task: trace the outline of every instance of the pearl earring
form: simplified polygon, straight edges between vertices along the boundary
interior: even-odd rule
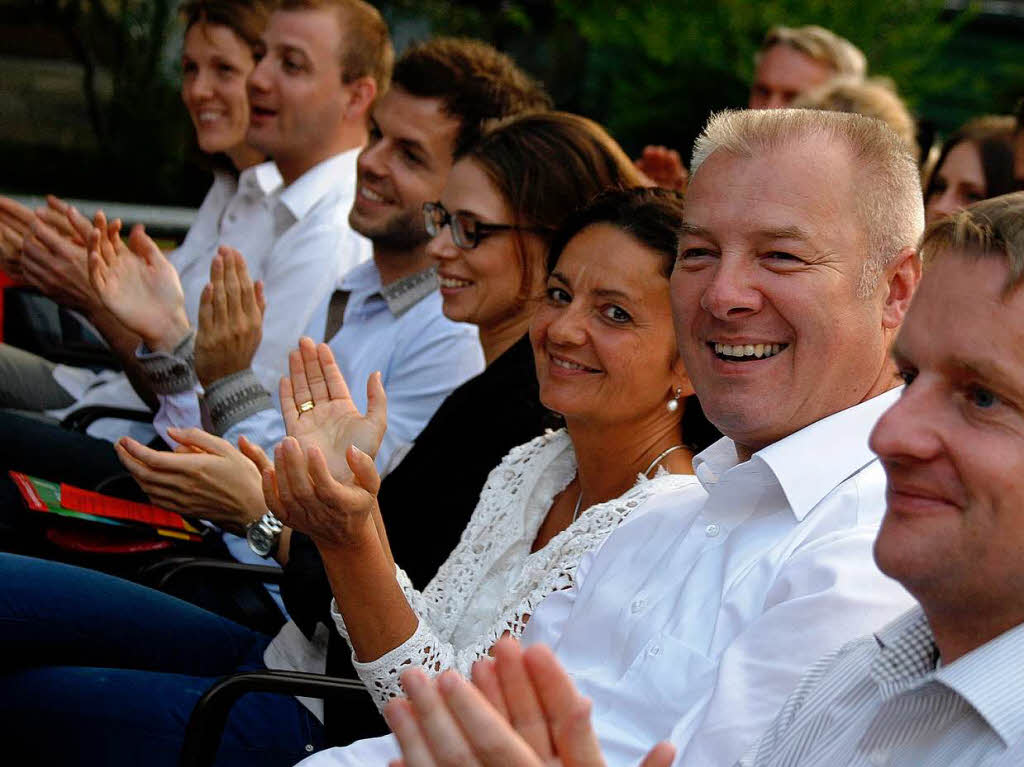
[[[680,388],[676,388],[674,397],[669,399],[666,405],[666,407],[669,413],[675,413],[679,408],[680,404],[679,402],[682,392]]]

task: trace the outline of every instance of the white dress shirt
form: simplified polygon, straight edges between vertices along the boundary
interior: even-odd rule
[[[610,765],[632,764],[656,742],[668,738],[677,746],[677,765],[732,765],[769,724],[807,666],[823,654],[903,612],[913,601],[898,583],[881,574],[874,562],[871,549],[884,511],[885,475],[866,442],[875,421],[899,395],[894,390],[817,422],[738,463],[733,441],[723,439],[695,458],[695,470],[705,492],[687,505],[653,506],[612,535],[596,555],[582,562],[575,589],[553,595],[536,610],[523,640],[548,643],[593,704],[595,725]]]
[[[937,663],[939,655],[930,626],[920,608],[915,608],[876,634],[855,641],[819,662],[805,675],[760,743],[739,763],[744,767],[987,767],[1018,767],[1024,763],[1024,673],[1019,662],[1024,649],[1024,625],[1019,625],[945,666]]]
[[[264,278],[264,271],[270,267],[268,256],[273,240],[273,219],[269,213],[270,201],[283,182],[274,163],[267,162],[244,169],[236,179],[232,174],[218,171],[183,242],[167,256],[178,272],[185,298],[185,307],[190,324],[196,326],[201,292],[209,280],[210,265],[219,245],[227,243],[244,254],[253,280]],[[149,408],[138,395],[123,372],[111,370],[96,371],[59,364],[54,371],[54,379],[77,400],[72,406],[48,412],[58,419],[82,407],[98,405],[121,407],[145,411]],[[146,443],[156,435],[148,424],[113,419],[102,419],[93,423],[88,431],[93,436],[113,441],[126,434]]]
[[[612,533],[597,552],[583,556],[573,588],[553,593],[539,605],[527,626],[522,641],[549,643],[584,695],[593,699],[593,722],[609,766],[635,764],[658,740],[671,739],[677,747],[677,765],[730,767],[768,726],[808,665],[825,653],[906,610],[913,601],[898,583],[882,575],[873,562],[872,546],[884,509],[885,474],[866,443],[876,419],[899,395],[894,390],[818,422],[756,453],[749,461],[738,464],[734,442],[723,438],[694,459],[699,484],[685,494],[655,500]],[[360,743],[360,749],[330,750],[312,765],[385,764],[398,753],[390,736]],[[337,758],[355,752],[363,761]]]

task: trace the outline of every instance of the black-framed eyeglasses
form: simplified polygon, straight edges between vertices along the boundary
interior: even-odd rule
[[[445,226],[451,226],[452,238],[455,245],[461,249],[470,250],[476,247],[485,238],[495,233],[505,231],[521,231],[537,233],[549,232],[552,230],[541,227],[524,227],[508,224],[485,223],[460,213],[452,214],[439,202],[427,202],[422,206],[426,231],[432,237],[436,237]]]

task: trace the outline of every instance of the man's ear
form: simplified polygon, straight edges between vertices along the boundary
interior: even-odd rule
[[[367,120],[369,111],[373,104],[378,92],[376,80],[366,75],[349,83],[345,87],[349,95],[345,111],[345,118],[350,121]]]
[[[902,322],[921,278],[922,270],[921,260],[915,248],[905,246],[887,267],[884,274],[886,293],[882,309],[882,325],[887,329],[893,330],[898,328]]]

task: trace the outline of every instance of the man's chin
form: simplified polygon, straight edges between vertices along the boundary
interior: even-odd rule
[[[349,222],[353,230],[362,235],[373,242],[375,247],[396,251],[412,250],[425,244],[430,238],[422,227],[411,226],[405,219],[372,220],[353,208],[349,217]]]

